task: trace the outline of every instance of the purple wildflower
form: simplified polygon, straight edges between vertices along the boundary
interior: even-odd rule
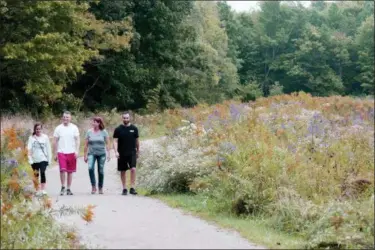
[[[182,111],[184,119],[188,120],[190,123],[195,123],[196,119],[195,118],[191,113],[191,112],[185,109],[185,110]]]
[[[21,171],[23,177],[26,177],[27,176],[27,172],[24,170]]]
[[[296,153],[297,149],[295,145],[291,144],[290,143],[287,147],[288,151],[292,153]]]
[[[225,142],[221,144],[221,148],[223,152],[224,150],[224,153],[232,153],[236,150],[236,146],[233,143],[229,142]]]
[[[361,115],[359,114],[355,114],[354,113],[353,118],[352,124],[355,125],[363,125],[363,119]]]
[[[232,119],[233,120],[237,120],[241,117],[241,113],[237,105],[233,104],[231,104],[230,107],[230,115]]]
[[[7,161],[7,163],[9,167],[14,168],[18,167],[18,161],[15,159],[11,159]]]
[[[224,157],[220,156],[218,156],[218,161],[220,162],[224,162],[226,159]]]
[[[34,190],[33,186],[31,185],[27,185],[29,186],[25,186],[23,189],[24,192],[28,193],[32,193]]]
[[[308,136],[313,136],[320,137],[325,135],[323,120],[323,117],[319,114],[315,113],[312,118],[309,122],[308,129]]]
[[[374,108],[369,108],[368,113],[370,119],[374,119]]]

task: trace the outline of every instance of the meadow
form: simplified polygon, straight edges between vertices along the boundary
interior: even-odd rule
[[[237,218],[259,220],[271,229],[298,237],[302,245],[284,244],[278,247],[315,248],[371,248],[374,244],[374,109],[374,99],[356,99],[349,97],[314,97],[304,93],[292,94],[259,99],[255,102],[245,103],[230,101],[211,106],[200,105],[191,109],[169,110],[164,115],[165,123],[170,132],[168,137],[160,142],[160,147],[142,155],[138,181],[149,194],[155,194],[172,204],[194,212],[198,211],[211,214]],[[246,235],[245,231],[238,226],[240,222],[232,224]]]
[[[142,139],[155,138],[157,146],[141,152],[138,170],[138,184],[145,194],[159,198],[174,206],[183,208],[224,225],[238,230],[247,238],[261,242],[274,241],[267,246],[286,248],[369,248],[374,246],[374,100],[335,96],[327,97],[315,97],[302,93],[261,98],[247,104],[231,100],[211,106],[203,104],[187,109],[172,109],[150,115],[134,115],[134,122],[139,128]],[[27,239],[32,239],[32,246],[80,247],[76,239],[76,233],[69,230],[59,230],[60,226],[55,223],[51,214],[60,212],[54,210],[49,199],[39,200],[40,206],[32,208],[35,201],[30,194],[33,183],[30,170],[26,165],[24,145],[31,131],[34,121],[26,116],[3,117],[1,122],[2,128],[1,158],[2,162],[1,195],[2,219],[1,228],[1,241],[7,242],[6,248],[20,248],[28,243]],[[104,119],[109,133],[121,122],[121,113],[113,110],[99,113]],[[90,126],[90,114],[73,114],[73,122],[79,126],[83,142],[84,133]],[[45,131],[50,137],[60,118],[44,119]],[[92,207],[78,211],[88,223],[92,218]],[[24,245],[17,245],[15,239],[21,239]],[[266,235],[269,239],[261,239]],[[279,239],[280,235],[287,235]]]

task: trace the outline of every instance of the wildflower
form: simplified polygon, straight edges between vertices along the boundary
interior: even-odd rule
[[[15,178],[13,178],[8,181],[8,185],[9,189],[15,192],[18,192],[20,190],[20,186],[18,182]]]
[[[13,159],[7,159],[9,160],[4,160],[1,165],[4,170],[11,172],[11,175],[16,175],[18,176],[17,170],[18,164],[17,160]]]
[[[294,145],[290,144],[287,146],[288,151],[292,153],[296,153],[297,149]]]
[[[82,216],[82,220],[83,218],[86,222],[90,223],[93,219],[94,211],[93,213],[93,208],[95,208],[95,206],[93,205],[88,205],[86,209],[85,210],[84,214]]]
[[[21,175],[20,176],[22,180],[24,178],[27,177],[28,174],[27,173],[25,170],[21,170]]]
[[[18,161],[15,159],[12,159],[8,160],[8,166],[12,168],[14,168],[18,167]]]
[[[324,136],[325,134],[323,121],[323,117],[320,114],[316,113],[315,113],[309,123],[308,128],[308,135],[314,136],[317,137]]]
[[[7,204],[3,204],[1,208],[2,215],[3,215],[13,207],[11,203],[5,203]]]
[[[370,119],[374,119],[374,108],[369,108],[368,111],[368,115]]]
[[[22,146],[22,141],[18,139],[18,137],[16,129],[13,127],[11,128],[5,129],[4,128],[3,133],[6,139],[7,137],[8,139],[8,143],[7,147],[9,150],[13,150],[18,148]]]
[[[354,114],[353,117],[354,115],[352,123],[354,125],[361,125],[363,124],[363,120],[361,115],[359,114]]]
[[[24,218],[27,219],[31,218],[32,217],[32,213],[31,212],[27,212]]]
[[[277,129],[276,131],[276,135],[278,136],[282,136],[280,135],[284,134],[285,131],[282,129]]]
[[[344,220],[342,216],[334,216],[330,218],[331,222],[331,225],[335,227],[336,230],[341,226]]]
[[[24,170],[21,171],[23,177],[26,177],[28,175],[26,171]]]
[[[29,186],[25,186],[23,189],[23,194],[26,200],[27,198],[28,200],[31,199],[34,191],[33,187],[30,184]]]
[[[33,184],[35,189],[38,189],[39,185],[39,181],[38,172],[37,170],[34,170],[34,175],[32,179]]]
[[[275,110],[279,109],[281,105],[276,103],[272,102],[270,106],[271,109],[275,109]]]
[[[228,153],[232,153],[236,150],[236,146],[233,144],[229,142],[225,142],[221,144],[221,148],[223,152]]]
[[[32,200],[32,193],[24,193],[24,196],[26,200]]]
[[[67,233],[67,238],[71,240],[76,240],[77,236],[76,236],[75,232],[70,231],[68,232]]]
[[[233,121],[234,120],[239,120],[241,116],[241,113],[237,106],[235,104],[231,104],[230,107],[230,115]]]
[[[43,201],[43,207],[46,209],[48,209],[52,208],[52,200],[49,198],[45,198]]]
[[[26,186],[23,188],[24,193],[25,192],[33,192],[34,190],[32,185],[30,184]]]

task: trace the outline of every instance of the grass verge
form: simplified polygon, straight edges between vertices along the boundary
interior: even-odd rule
[[[248,217],[238,217],[225,213],[216,213],[212,211],[207,207],[204,206],[205,202],[204,197],[199,195],[177,194],[166,194],[148,195],[145,190],[139,190],[140,194],[161,200],[172,207],[182,209],[182,210],[207,221],[212,222],[223,228],[236,230],[243,237],[256,244],[272,249],[303,249],[306,242],[302,237],[281,232],[271,228],[267,224],[267,219]]]

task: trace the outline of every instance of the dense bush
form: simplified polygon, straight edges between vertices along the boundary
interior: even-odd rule
[[[198,177],[206,175],[209,173],[209,165],[212,161],[212,157],[206,156],[205,157],[203,148],[191,148],[187,140],[185,140],[180,137],[176,137],[168,140],[165,144],[161,143],[158,147],[142,153],[139,166],[139,176],[138,180],[141,187],[143,187],[152,193],[158,192],[162,193],[171,192],[190,192],[190,184]]]

